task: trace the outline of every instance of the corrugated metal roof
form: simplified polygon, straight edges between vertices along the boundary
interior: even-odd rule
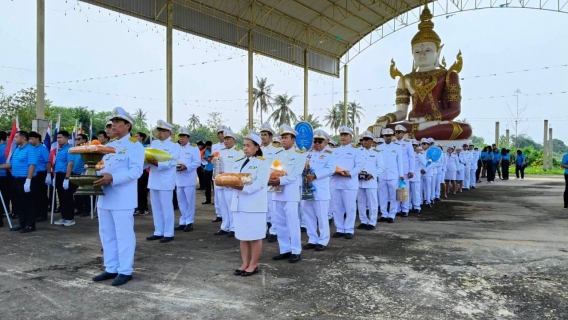
[[[253,48],[255,52],[299,66],[304,66],[303,50],[308,50],[308,66],[311,70],[338,77],[340,67],[339,63],[342,56],[367,35],[379,27],[406,12],[421,5],[419,0],[173,0],[174,19],[173,24],[176,30],[190,33],[244,49],[248,48],[247,32],[253,29]],[[168,0],[80,0],[85,2],[163,25],[166,23],[166,10],[163,9]]]

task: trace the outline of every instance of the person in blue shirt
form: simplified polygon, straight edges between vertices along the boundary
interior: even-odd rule
[[[56,225],[71,226],[75,224],[74,215],[74,211],[73,194],[71,189],[69,180],[72,170],[72,164],[74,159],[74,155],[68,153],[68,151],[71,147],[68,142],[70,134],[66,131],[59,131],[57,134],[57,139],[58,147],[55,162],[55,185],[61,209],[61,218],[53,223]]]
[[[29,134],[25,131],[18,131],[15,136],[16,146],[12,153],[9,163],[0,165],[0,169],[11,169],[13,178],[12,184],[13,208],[13,213],[18,215],[19,221],[19,225],[9,229],[11,231],[20,231],[20,233],[27,233],[35,231],[35,210],[33,202],[32,187],[31,183],[35,173],[35,169],[37,162],[37,153],[35,149],[29,142]]]
[[[502,179],[501,170],[501,153],[497,147],[496,146],[493,150],[493,167],[495,171],[496,173],[497,171],[500,180],[504,180]]]
[[[206,141],[205,145],[206,149],[204,154],[204,158],[207,162],[204,168],[204,178],[205,192],[206,200],[201,204],[211,204],[211,187],[213,176],[214,165],[211,160],[212,160],[212,141]]]
[[[524,172],[526,165],[527,167],[526,161],[526,157],[521,150],[517,150],[516,161],[516,170],[515,168],[516,179],[519,179],[519,172],[521,180],[524,180]]]
[[[509,176],[510,158],[510,150],[503,148],[502,147],[501,154],[501,162],[502,174],[503,180],[509,180]]]
[[[74,206],[75,210],[74,215],[78,215],[81,217],[86,217],[90,215],[91,207],[90,196],[80,195],[76,195],[77,190],[79,186],[72,183],[71,182],[70,187],[74,200]],[[69,163],[73,162],[72,163],[71,175],[80,175],[86,172],[85,163],[83,159],[80,154],[69,154]],[[82,145],[88,143],[88,136],[84,134],[78,134],[76,138],[76,146]]]
[[[32,187],[34,198],[36,223],[37,222],[47,221],[48,195],[47,196],[48,187],[52,182],[52,177],[51,175],[52,169],[49,152],[46,146],[42,143],[42,139],[40,134],[32,130],[29,134],[29,143],[36,149],[37,155],[36,175],[32,180]]]
[[[6,206],[7,210],[9,210],[10,198],[11,191],[10,190],[11,182],[11,178],[8,173],[6,169],[0,169],[0,190],[1,194]],[[4,131],[0,131],[0,165],[1,165],[6,163],[6,158],[5,153],[7,145],[7,133]],[[10,214],[8,212],[4,212],[4,208],[0,203],[0,211],[1,215],[0,220],[0,227],[3,227],[3,217]]]
[[[494,155],[492,151],[491,146],[486,146],[482,152],[481,157],[482,160],[484,165],[484,168],[486,172],[487,182],[489,183],[493,183],[495,178],[495,170],[493,166]]]
[[[565,169],[564,172],[565,182],[564,201],[564,209],[568,209],[568,153],[567,153],[563,156],[562,160],[561,167]]]

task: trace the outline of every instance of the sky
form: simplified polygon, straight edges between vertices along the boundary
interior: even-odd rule
[[[473,125],[474,134],[490,142],[494,141],[496,120],[500,122],[501,134],[508,128],[515,135],[514,115],[517,111],[516,89],[520,90],[518,133],[523,133],[542,143],[543,137],[543,120],[548,119],[556,137],[568,143],[568,41],[568,15],[564,13],[522,9],[491,9],[463,12],[447,18],[434,18],[435,29],[444,44],[443,53],[449,66],[455,61],[456,54],[461,50],[464,62],[462,73],[462,111],[459,119],[465,118]],[[104,9],[70,0],[48,0],[46,4],[46,96],[57,106],[82,106],[99,111],[109,111],[119,106],[132,113],[137,107],[147,111],[149,125],[166,118],[165,29],[137,19],[122,16]],[[204,124],[210,112],[222,112],[224,121],[234,130],[240,130],[247,122],[247,60],[245,51],[186,34],[174,30],[173,117],[175,123],[185,124],[192,113],[198,115]],[[359,126],[361,131],[375,122],[378,116],[394,111],[395,81],[389,75],[390,61],[393,57],[399,70],[408,74],[412,66],[410,40],[417,31],[417,24],[398,31],[374,44],[349,62],[349,101],[357,101],[365,110]],[[9,95],[36,82],[36,0],[0,1],[0,84]],[[298,116],[303,114],[303,69],[258,55],[254,56],[254,76],[267,78],[275,93],[296,96],[291,108]],[[343,99],[343,80],[309,71],[309,111],[322,120],[328,108]]]

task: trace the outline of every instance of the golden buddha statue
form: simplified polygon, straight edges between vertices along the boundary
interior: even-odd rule
[[[469,139],[473,131],[469,124],[452,121],[461,113],[461,91],[458,74],[462,68],[463,61],[460,52],[457,56],[457,61],[447,70],[444,58],[440,66],[439,59],[443,46],[440,38],[434,30],[433,16],[426,5],[420,16],[419,31],[413,38],[411,42],[414,61],[413,71],[405,76],[397,69],[393,59],[391,63],[390,74],[393,79],[399,77],[396,93],[396,111],[380,117],[375,124],[367,129],[378,136],[382,129],[387,127],[392,129],[399,124],[404,126],[407,130],[409,138],[433,138],[437,140],[458,140]],[[408,107],[412,99],[412,110],[408,114]]]

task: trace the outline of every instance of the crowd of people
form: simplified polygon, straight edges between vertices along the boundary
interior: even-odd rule
[[[134,118],[121,108],[115,108],[106,128],[95,138],[106,146],[114,147],[116,152],[103,156],[104,167],[96,173],[101,177],[93,184],[103,188],[105,194],[96,200],[100,236],[103,247],[105,271],[92,279],[96,282],[114,278],[113,285],[125,285],[132,277],[136,239],[134,232],[134,216],[149,214],[148,193],[155,230],[145,240],[166,243],[175,240],[175,232],[192,232],[194,227],[196,189],[205,191],[204,205],[214,205],[216,216],[213,222],[220,222],[220,227],[215,236],[236,237],[240,242],[242,265],[233,271],[235,275],[249,276],[257,273],[264,238],[279,245],[279,252],[272,259],[299,262],[303,250],[325,251],[332,239],[353,239],[356,232],[374,231],[379,223],[394,223],[396,218],[430,209],[449,195],[474,189],[482,176],[491,184],[497,172],[502,179],[507,180],[511,158],[508,150],[486,147],[481,152],[470,142],[444,147],[431,138],[408,139],[405,126],[382,130],[381,138],[368,131],[363,132],[357,141],[353,130],[344,126],[339,129],[339,141],[334,141],[323,129],[313,131],[312,147],[308,150],[297,149],[296,138],[299,134],[291,126],[284,124],[276,131],[264,123],[258,133],[252,131],[244,137],[243,149],[236,145],[237,137],[227,126],[219,126],[217,132],[219,142],[189,143],[191,134],[185,127],[177,131],[178,141],[172,140],[176,133],[173,125],[161,120],[157,122],[155,139],[149,145],[145,144],[147,137],[143,132],[131,133]],[[79,154],[70,154],[69,133],[63,130],[57,133],[58,150],[52,167],[47,149],[41,142],[41,135],[35,132],[19,131],[16,135],[17,146],[8,162],[3,157],[7,134],[0,131],[0,178],[1,192],[7,209],[12,208],[11,216],[19,219],[19,224],[9,230],[27,234],[36,230],[36,222],[46,221],[51,202],[61,218],[53,224],[69,227],[75,225],[75,216],[88,216],[91,206],[90,197],[76,195],[77,186],[70,182],[70,176],[84,174],[85,164]],[[250,173],[252,183],[227,187],[215,185],[216,173]],[[145,157],[145,147],[161,150],[171,155],[171,160],[159,161]],[[515,158],[517,175],[523,180],[526,158],[519,150]],[[443,155],[434,158],[429,156],[429,148],[439,148]],[[57,201],[50,199],[47,191],[48,185],[55,188]],[[80,134],[76,139],[79,144],[87,143],[90,137]],[[180,217],[176,227],[174,205],[179,207]],[[308,242],[301,244],[301,231],[307,232]],[[302,190],[311,190],[309,197],[304,197]],[[330,232],[333,223],[336,232]],[[356,227],[357,214],[360,222]]]

